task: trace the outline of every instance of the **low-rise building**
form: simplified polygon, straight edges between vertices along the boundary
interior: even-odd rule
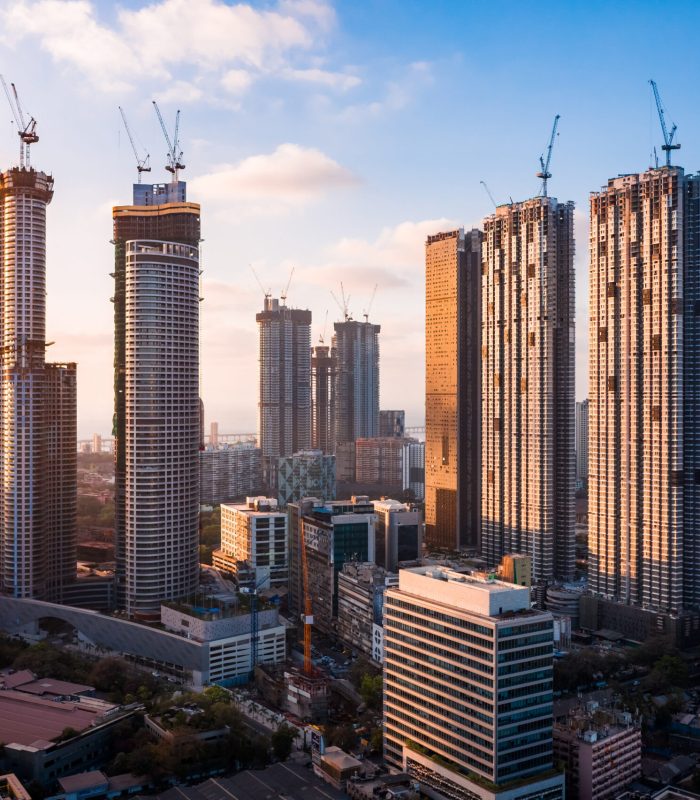
[[[528,554],[505,554],[498,569],[499,578],[505,581],[522,586],[531,587],[532,583],[532,557]]]
[[[363,767],[363,762],[335,746],[328,746],[320,758],[320,762],[315,769],[315,773],[339,790],[344,791],[350,778],[359,774]]]
[[[391,572],[396,572],[402,562],[413,562],[421,558],[422,546],[423,519],[420,511],[406,504],[390,499],[373,501],[373,507],[377,517],[375,544],[376,548],[376,562]]]
[[[278,462],[277,477],[277,499],[280,506],[285,507],[290,503],[295,503],[306,497],[315,496],[331,500],[335,499],[336,491],[336,463],[335,456],[324,454],[322,450],[300,451],[288,457],[281,457]]]
[[[555,757],[565,765],[567,780],[567,797],[582,800],[605,800],[618,797],[627,785],[641,776],[641,760],[642,742],[640,725],[629,712],[602,710],[594,700],[583,706],[572,710],[564,723],[557,722],[554,726],[554,745]]]
[[[338,613],[337,634],[342,641],[381,664],[381,657],[375,660],[375,629],[382,626],[384,593],[387,586],[397,584],[398,576],[373,563],[346,562],[338,576]]]
[[[233,501],[241,497],[252,495],[260,491],[263,485],[261,451],[254,442],[242,442],[218,445],[211,444],[199,451],[200,475],[200,504],[214,506]]]
[[[279,510],[277,499],[261,497],[247,497],[245,504],[222,504],[221,509],[221,547],[213,552],[213,564],[216,568],[229,572],[235,576],[240,588],[261,589],[287,585],[289,576],[288,569],[288,539],[287,514]]]
[[[0,775],[0,800],[32,800],[30,795],[16,775],[12,773]]]

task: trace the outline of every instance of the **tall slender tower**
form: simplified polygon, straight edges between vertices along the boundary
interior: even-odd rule
[[[575,420],[575,440],[576,462],[576,477],[578,481],[586,481],[588,477],[588,447],[589,425],[589,401],[587,399],[576,403]]]
[[[596,593],[628,604],[675,614],[684,608],[700,608],[700,360],[700,175],[686,176],[680,167],[667,167],[611,179],[606,187],[591,196],[589,427],[589,587]]]
[[[322,451],[326,454],[335,454],[335,416],[334,398],[336,365],[336,356],[335,349],[326,345],[320,344],[312,348],[311,361],[312,409],[312,447]]]
[[[335,399],[335,444],[353,442],[360,438],[372,438],[378,436],[379,424],[379,340],[380,326],[367,321],[361,322],[349,320],[334,323],[335,334],[334,338],[337,361]]]
[[[198,546],[200,411],[199,384],[199,269],[200,205],[186,201],[186,183],[176,180],[168,184],[134,185],[134,205],[114,207],[115,281],[114,305],[115,321],[115,538],[117,562],[117,600],[130,616],[146,618],[158,615],[161,601],[187,596],[196,590],[199,570]]]
[[[266,296],[264,310],[256,315],[259,328],[259,440],[263,458],[264,478],[268,487],[276,492],[276,476],[277,460],[302,450],[310,450],[311,442],[311,311],[288,308],[276,299]]]
[[[481,231],[460,229],[429,236],[426,243],[426,418],[425,473],[426,541],[428,545],[453,549],[478,548],[480,539],[481,401]]]
[[[482,550],[490,566],[496,566],[504,554],[526,552],[532,556],[534,580],[569,578],[573,573],[575,560],[574,519],[575,464],[574,453],[574,273],[573,203],[560,203],[551,197],[539,197],[520,203],[501,206],[485,220],[482,265]]]

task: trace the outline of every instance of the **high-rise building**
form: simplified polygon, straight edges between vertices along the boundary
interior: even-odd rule
[[[143,617],[159,615],[161,601],[186,597],[196,590],[199,573],[198,544],[200,415],[199,382],[199,274],[200,205],[186,201],[186,183],[179,181],[166,184],[134,185],[133,205],[114,207],[115,281],[114,301],[115,329],[115,531],[118,603],[129,615]]]
[[[637,607],[674,614],[700,605],[700,413],[700,175],[689,176],[679,167],[664,167],[611,179],[606,187],[591,196],[589,421],[589,587],[598,595]]]
[[[63,583],[75,576],[76,444],[75,365],[46,364],[46,212],[53,195],[53,177],[23,165],[0,173],[0,319],[0,462],[0,591],[21,598],[59,599]]]
[[[402,489],[412,493],[412,499],[418,501],[423,501],[425,497],[425,442],[408,440],[404,440],[402,462],[403,472]]]
[[[277,477],[277,499],[280,506],[285,506],[291,503],[297,503],[305,497],[315,496],[330,500],[335,500],[336,485],[335,456],[324,454],[321,450],[301,451],[278,460]]]
[[[355,481],[359,484],[369,485],[374,484],[383,487],[387,490],[397,491],[401,488],[403,481],[403,457],[405,444],[411,440],[394,437],[378,437],[376,438],[361,438],[356,441],[355,452]]]
[[[92,440],[92,453],[96,453],[98,454],[102,452],[102,438],[100,434],[94,432]]]
[[[334,324],[335,335],[334,339],[336,355],[335,424],[335,445],[377,436],[379,427],[379,341],[380,325],[347,319]]]
[[[480,349],[481,325],[481,231],[460,229],[429,236],[426,243],[426,406],[425,474],[426,541],[430,546],[454,549],[478,547],[480,534],[480,444],[481,372]]]
[[[276,299],[266,296],[263,311],[255,315],[259,328],[259,377],[258,430],[263,459],[264,479],[271,490],[276,490],[276,468],[278,458],[311,448],[311,350],[310,343],[311,311],[288,308]]]
[[[221,505],[221,548],[214,551],[213,562],[216,567],[234,574],[240,587],[264,589],[287,585],[289,576],[288,561],[288,535],[287,514],[279,510],[275,498],[247,497],[245,503],[236,505],[226,504]]]
[[[200,477],[200,504],[218,505],[258,494],[263,487],[261,450],[252,442],[239,442],[230,444],[210,445],[199,451]]]
[[[392,437],[403,438],[405,434],[405,411],[401,410],[380,410],[379,423],[379,437]]]
[[[399,571],[399,586],[387,588],[384,597],[384,754],[387,762],[411,774],[428,794],[458,798],[563,800],[563,774],[553,773],[552,700],[553,625],[551,614],[530,609],[530,590],[483,576],[465,574],[446,567],[427,566]]]
[[[48,363],[45,368],[45,411],[47,446],[46,478],[48,486],[47,499],[47,553],[49,568],[47,572],[46,599],[56,602],[65,602],[65,589],[76,580],[77,535],[77,391],[75,363]]]
[[[386,586],[396,582],[396,576],[388,573],[384,568],[371,562],[350,561],[345,563],[338,576],[338,614],[337,633],[339,638],[350,647],[372,658],[374,651],[374,633],[376,626],[381,627],[383,622],[383,600]]]
[[[485,220],[482,256],[482,551],[490,567],[495,567],[506,553],[526,553],[532,556],[532,575],[535,582],[572,577],[575,563],[574,516],[575,480],[574,445],[574,272],[573,203],[559,203],[555,198],[539,197],[519,203],[501,206]]]
[[[589,401],[587,399],[576,403],[575,416],[575,441],[576,463],[576,475],[577,481],[587,481],[588,475],[588,451],[589,421]]]
[[[336,359],[335,348],[320,344],[312,348],[311,361],[312,415],[312,447],[326,454],[335,454],[335,403]]]
[[[421,558],[423,521],[421,511],[391,499],[372,502],[377,516],[375,539],[375,561],[390,572],[396,572],[402,562],[415,561]]]
[[[214,447],[217,447],[219,443],[219,429],[218,422],[212,421],[210,424],[210,440],[209,444]]]

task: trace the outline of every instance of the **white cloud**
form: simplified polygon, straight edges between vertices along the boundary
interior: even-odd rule
[[[335,72],[324,70],[318,68],[298,69],[286,68],[281,73],[282,77],[292,81],[316,84],[321,85],[334,90],[346,91],[361,85],[361,79],[355,75],[339,72]]]
[[[221,84],[228,93],[235,95],[240,95],[246,92],[254,80],[252,73],[242,69],[231,69],[224,73],[221,78]]]
[[[200,72],[231,67],[235,65],[266,71],[282,69],[293,51],[308,51],[319,45],[319,35],[331,27],[334,19],[333,10],[320,0],[287,1],[268,10],[256,9],[244,3],[229,4],[218,0],[162,0],[148,3],[136,10],[122,8],[118,10],[116,22],[112,27],[99,20],[95,5],[87,0],[14,0],[0,14],[0,26],[3,42],[15,46],[28,37],[38,39],[40,45],[56,62],[78,69],[90,82],[107,91],[123,91],[145,75],[161,79],[170,77],[172,67],[188,65]]]
[[[166,90],[158,93],[158,98],[159,102],[165,104],[171,102],[181,104],[196,102],[203,96],[203,92],[201,88],[195,84],[190,82],[180,80],[176,80],[170,84]]]
[[[215,171],[190,181],[191,195],[213,202],[235,205],[243,201],[262,200],[288,207],[303,204],[320,196],[332,189],[347,187],[358,183],[358,179],[351,172],[317,149],[287,143],[279,146],[270,154],[252,156],[234,165],[224,165]]]

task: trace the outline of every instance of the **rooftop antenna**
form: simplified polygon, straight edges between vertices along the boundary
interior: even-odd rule
[[[363,315],[366,323],[369,321],[369,316],[374,300],[378,286],[378,284],[375,284],[367,309],[363,311]]]
[[[560,115],[556,114],[554,121],[548,146],[546,152],[546,162],[543,155],[540,156],[540,171],[535,175],[542,180],[542,184],[540,192],[540,196],[544,197],[548,197],[548,188],[547,184],[548,180],[552,175],[549,169],[550,167],[553,147],[557,131]]]
[[[282,305],[286,305],[286,302],[291,282],[295,271],[295,267],[291,268],[289,279],[285,288],[280,296],[282,303]]]
[[[681,149],[680,143],[673,143],[677,128],[674,122],[670,131],[667,130],[664,111],[656,82],[652,78],[648,81],[652,87],[664,140],[664,143],[661,148],[666,154],[666,166],[671,167],[671,151]]]
[[[488,186],[484,180],[481,180],[480,183],[484,188],[488,196],[493,204],[494,208],[497,208],[497,204]]]
[[[166,170],[172,173],[173,177],[173,182],[177,182],[179,178],[179,171],[185,169],[185,165],[183,162],[183,153],[180,148],[179,135],[180,110],[177,110],[176,115],[173,140],[171,140],[166,128],[162,115],[156,101],[154,99],[152,102],[158,117],[162,131],[166,140],[168,147]]]
[[[20,139],[20,156],[19,163],[21,168],[30,169],[30,145],[39,142],[39,137],[36,131],[37,122],[34,118],[30,116],[29,121],[25,122],[24,115],[16,88],[15,84],[11,82],[12,94],[10,92],[3,76],[0,74],[0,81],[1,81],[17,127],[17,132]]]
[[[141,177],[143,172],[150,172],[151,168],[149,164],[150,155],[147,152],[144,158],[140,158],[132,133],[129,127],[125,113],[122,107],[119,105],[119,109],[123,122],[126,131],[137,163],[138,181],[139,185],[141,182]]]
[[[271,287],[266,290],[263,285],[257,273],[251,263],[250,268],[263,294],[266,302],[270,298],[272,293],[271,291]]]

